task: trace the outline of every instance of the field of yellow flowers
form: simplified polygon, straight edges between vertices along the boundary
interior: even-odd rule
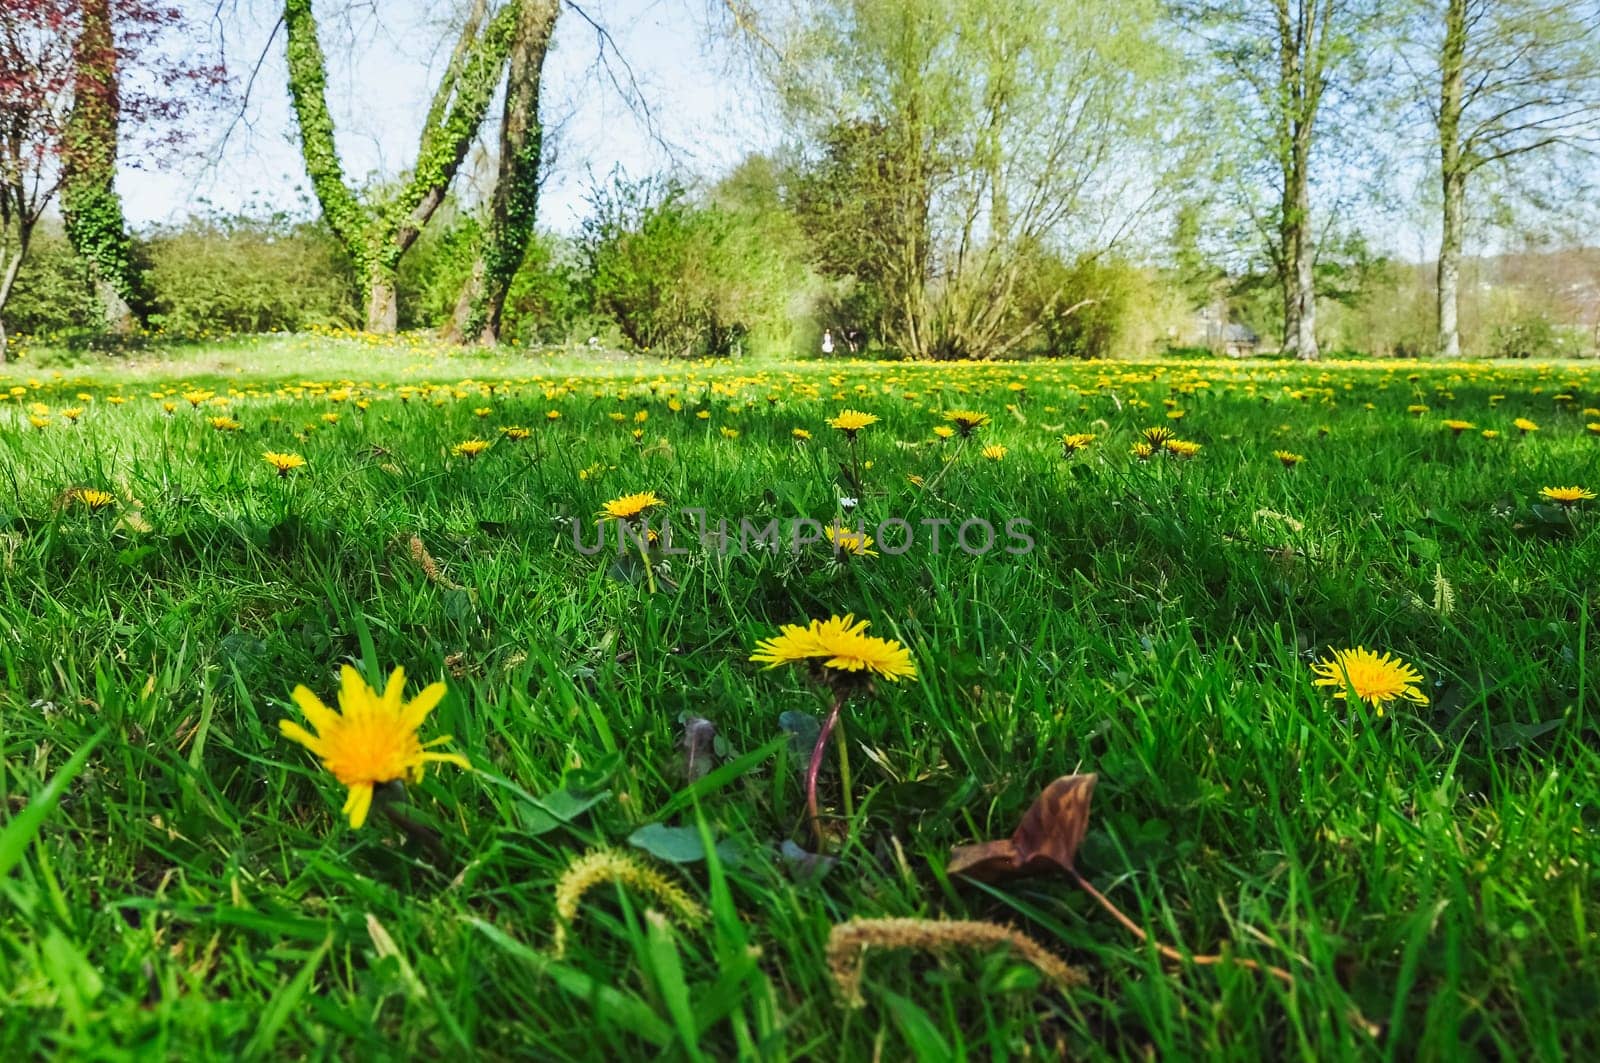
[[[1600,365],[1520,363],[674,363],[606,356],[454,354],[427,344],[319,336],[224,344],[179,358],[76,367],[25,362],[0,377],[0,1046],[2,1057],[913,1059],[1021,1057],[1582,1058],[1600,1052],[1600,737],[1594,715],[1600,684]]]

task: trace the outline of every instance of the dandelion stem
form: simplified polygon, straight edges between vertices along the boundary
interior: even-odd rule
[[[654,579],[652,566],[648,554],[645,540],[647,536],[640,536],[637,543],[640,557],[646,574],[648,590],[651,595],[655,594],[657,590],[656,583]]]
[[[824,849],[825,838],[823,833],[817,797],[817,786],[822,758],[829,738],[838,722],[843,700],[841,694],[835,693],[830,710],[819,732],[809,763],[806,779],[807,801],[808,809],[819,852]]]
[[[851,778],[848,751],[848,742],[841,718],[834,728],[834,739],[838,749],[843,810],[847,823],[853,822],[853,799],[851,791]]]
[[[958,463],[967,441],[965,437],[959,437],[956,446],[956,453],[952,456],[951,460],[944,465],[923,491],[930,494],[938,485],[950,468]]]

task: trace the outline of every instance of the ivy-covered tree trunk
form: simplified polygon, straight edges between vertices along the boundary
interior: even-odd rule
[[[75,252],[88,263],[105,327],[115,331],[128,331],[136,324],[129,304],[136,296],[131,246],[115,181],[120,100],[118,67],[110,0],[82,0],[80,32],[73,46],[75,80],[72,106],[63,135],[61,208],[67,236]]]
[[[501,126],[499,168],[479,255],[458,303],[451,330],[457,342],[478,342],[488,345],[498,341],[503,309],[510,285],[525,257],[534,231],[543,143],[539,104],[542,68],[560,9],[559,0],[517,0],[518,15],[511,51]]]
[[[445,197],[448,188],[482,122],[504,69],[517,23],[517,3],[507,4],[489,17],[488,0],[476,0],[462,30],[425,122],[415,165],[399,190],[374,203],[363,204],[346,184],[335,141],[334,124],[327,103],[327,72],[310,0],[284,0],[284,14],[289,90],[300,133],[303,159],[326,221],[344,246],[363,288],[367,331],[392,334],[398,326],[398,303],[395,282],[399,262]]]

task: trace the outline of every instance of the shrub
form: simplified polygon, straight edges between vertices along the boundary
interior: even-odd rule
[[[99,309],[94,298],[90,274],[85,263],[75,255],[61,231],[44,230],[41,226],[24,261],[4,311],[6,327],[12,333],[37,336],[84,330],[94,327],[99,318]]]
[[[339,245],[319,222],[303,221],[281,213],[264,216],[210,215],[192,218],[179,226],[158,228],[142,245],[149,264],[145,282],[153,295],[149,324],[180,335],[296,331],[315,326],[351,326],[358,322],[357,294]]]
[[[1167,320],[1176,316],[1175,294],[1158,287],[1147,271],[1122,259],[1106,256],[1082,256],[1071,263],[1054,253],[1037,253],[1017,294],[1015,312],[1023,326],[1031,322],[1037,331],[1021,348],[1025,353],[1043,357],[1108,358],[1147,353],[1165,333]]]
[[[614,322],[624,338],[635,347],[675,355],[730,355],[758,346],[792,348],[797,331],[796,294],[805,285],[806,271],[791,256],[792,243],[775,236],[775,220],[763,209],[752,209],[736,200],[725,205],[699,205],[691,201],[684,186],[674,180],[648,179],[636,183],[620,178],[590,194],[591,215],[583,224],[577,246],[592,308]]]

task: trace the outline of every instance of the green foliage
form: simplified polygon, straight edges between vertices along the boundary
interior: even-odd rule
[[[595,325],[589,319],[588,294],[575,248],[570,241],[556,235],[535,233],[529,242],[526,255],[510,283],[501,321],[500,342],[522,345],[558,343],[592,334]],[[445,328],[451,323],[482,246],[483,226],[477,216],[452,213],[432,223],[403,260],[398,273],[402,328]]]
[[[775,202],[753,203],[730,191],[723,204],[702,205],[691,201],[687,189],[675,180],[651,178],[632,182],[618,175],[609,185],[595,188],[590,195],[590,211],[577,241],[593,310],[609,318],[633,347],[673,355],[726,355],[749,351],[751,344],[783,346],[792,342],[796,331],[790,312],[791,291],[806,275],[788,247],[773,238]]]
[[[1559,325],[1549,314],[1536,307],[1522,307],[1510,317],[1492,325],[1486,339],[1486,352],[1490,357],[1519,359],[1575,357],[1587,352],[1584,339],[1576,330]]]
[[[500,341],[524,345],[551,344],[592,335],[596,326],[591,313],[588,290],[577,250],[572,241],[549,234],[535,233],[530,241],[521,267],[512,279],[502,314]]]
[[[42,230],[36,235],[22,266],[14,289],[4,311],[7,328],[17,333],[37,336],[91,329],[99,324],[99,308],[92,292],[92,276],[86,263],[75,255],[69,242],[60,230]]]
[[[142,248],[149,261],[146,276],[151,295],[150,325],[181,335],[299,331],[314,326],[351,326],[358,322],[355,290],[336,240],[321,224],[303,221],[281,214],[264,217],[214,216],[195,218],[181,226],[156,230]]]
[[[133,243],[127,232],[120,199],[109,179],[100,181],[87,178],[65,188],[62,195],[62,208],[67,237],[79,256],[91,264],[94,275],[110,284],[125,301],[135,302],[139,296],[134,280]]]
[[[469,280],[481,245],[482,225],[475,215],[461,215],[452,204],[447,204],[423,232],[411,250],[401,261],[396,276],[399,299],[399,324],[401,328],[443,328],[451,321],[463,288]]]
[[[1022,346],[1025,352],[1036,356],[1078,358],[1115,358],[1146,353],[1153,344],[1156,323],[1170,313],[1170,300],[1149,272],[1121,258],[1110,256],[1081,256],[1070,263],[1054,253],[1036,254],[1027,268],[1015,306],[1019,329],[1032,324],[1038,331]]]

